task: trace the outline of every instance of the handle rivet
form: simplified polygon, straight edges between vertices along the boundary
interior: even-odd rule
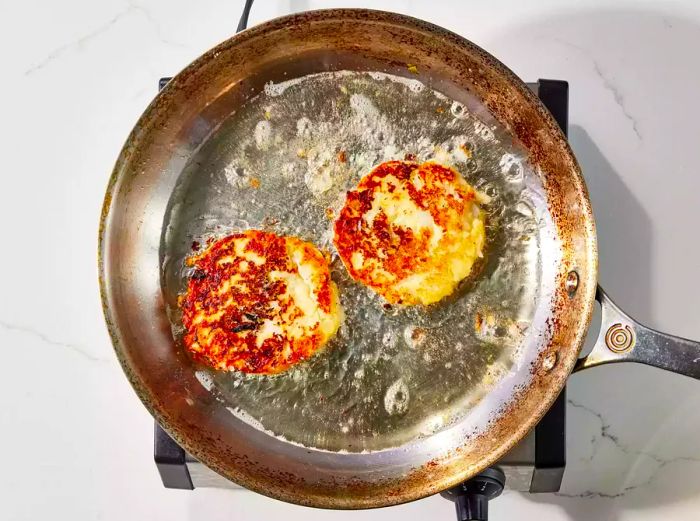
[[[542,366],[544,370],[548,372],[552,370],[556,365],[558,361],[558,352],[554,351],[546,355],[542,362]]]
[[[565,283],[565,288],[569,296],[573,297],[578,287],[579,281],[579,277],[577,272],[572,270],[568,274]]]

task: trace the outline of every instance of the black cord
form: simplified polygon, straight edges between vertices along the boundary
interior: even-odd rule
[[[247,27],[249,15],[253,2],[253,0],[246,0],[240,20],[236,32],[240,32],[246,29]]]

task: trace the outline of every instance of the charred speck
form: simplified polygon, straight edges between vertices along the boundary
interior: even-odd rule
[[[193,241],[191,245],[191,249],[194,251],[195,251],[199,250],[200,246],[200,243],[197,241]]]
[[[245,322],[247,323],[242,323],[232,328],[232,332],[236,333],[239,332],[247,330],[253,330],[257,328],[258,324],[255,322]]]
[[[205,271],[201,270],[197,269],[199,270],[196,270],[192,273],[191,278],[195,280],[202,280],[207,277],[207,275]]]

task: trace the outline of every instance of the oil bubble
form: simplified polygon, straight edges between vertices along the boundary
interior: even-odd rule
[[[501,158],[499,164],[503,175],[506,180],[510,182],[519,182],[523,180],[523,174],[524,176],[522,161],[512,154],[504,154]]]
[[[461,103],[456,101],[452,103],[450,110],[453,117],[460,119],[465,119],[467,116],[467,111],[466,106]]]
[[[384,398],[384,407],[388,414],[393,415],[399,415],[407,412],[410,398],[408,388],[402,379],[397,379],[386,391]]]

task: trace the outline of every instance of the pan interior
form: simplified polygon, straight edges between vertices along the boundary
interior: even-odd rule
[[[292,443],[333,452],[375,451],[401,446],[459,423],[478,432],[490,418],[480,411],[497,411],[513,393],[513,387],[526,382],[550,312],[551,289],[559,249],[539,177],[527,161],[525,149],[474,100],[463,93],[457,102],[414,79],[377,72],[336,71],[314,74],[276,84],[268,83],[263,91],[240,106],[205,140],[182,171],[168,206],[160,251],[162,287],[178,350],[183,348],[178,296],[185,291],[188,271],[184,264],[194,241],[204,244],[207,239],[250,228],[264,229],[308,240],[332,253],[332,275],[338,286],[346,317],[339,332],[322,353],[282,374],[269,377],[196,368],[198,380],[239,418]],[[488,195],[486,258],[474,277],[466,281],[456,293],[435,306],[386,309],[382,299],[349,277],[332,246],[332,218],[343,204],[345,195],[372,167],[383,161],[407,157],[453,165],[474,187]]]

